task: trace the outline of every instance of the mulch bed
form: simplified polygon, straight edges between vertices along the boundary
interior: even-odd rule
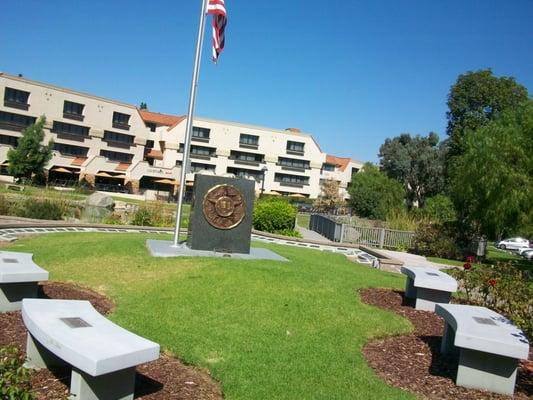
[[[223,398],[220,386],[207,372],[184,364],[169,355],[163,354],[158,360],[138,366],[137,371],[135,398],[145,400],[164,400],[173,399],[196,400],[218,400]],[[32,376],[32,387],[38,400],[67,400],[70,382],[70,371],[60,369],[48,370],[44,369],[39,371],[35,371]],[[88,300],[102,314],[108,314],[114,307],[113,303],[104,296],[91,290],[67,283],[49,282],[40,287],[41,297],[57,299]],[[0,347],[14,344],[23,352],[25,351],[26,335],[26,330],[21,317],[21,312],[0,313]]]
[[[460,399],[464,400],[495,399],[509,399],[513,397],[477,390],[468,389],[454,385],[454,380],[456,375],[458,359],[451,356],[440,355],[440,347],[444,326],[442,318],[431,312],[415,310],[411,301],[403,298],[403,292],[386,289],[365,289],[360,292],[362,302],[395,312],[410,320],[414,327],[414,332],[409,335],[384,338],[371,341],[363,348],[363,353],[368,363],[382,379],[391,385],[415,393],[421,397],[431,399]],[[533,371],[531,367],[531,362],[522,362],[519,368],[517,382],[514,399],[533,399]],[[531,352],[529,359],[533,359]]]

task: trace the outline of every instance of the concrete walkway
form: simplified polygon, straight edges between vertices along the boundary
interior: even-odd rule
[[[296,225],[296,230],[301,234],[303,239],[306,240],[319,241],[329,243],[334,243],[325,237],[316,232],[302,227],[298,225]]]
[[[435,263],[428,260],[424,256],[418,255],[402,252],[387,250],[379,249],[379,252],[384,254],[388,257],[396,259],[402,261],[405,265],[419,267],[417,266],[432,267],[438,269],[446,268],[450,268],[450,265]]]

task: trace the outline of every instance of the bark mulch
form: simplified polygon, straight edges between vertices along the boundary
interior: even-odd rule
[[[496,399],[512,399],[513,397],[477,390],[468,389],[454,385],[454,381],[457,370],[457,357],[440,355],[440,347],[444,326],[442,318],[431,312],[415,310],[411,301],[403,297],[403,292],[386,289],[365,289],[360,292],[362,302],[395,312],[410,320],[414,327],[414,332],[410,335],[390,337],[374,340],[368,343],[363,350],[364,356],[369,364],[381,378],[391,385],[415,393],[421,398],[434,399],[459,399],[463,400]],[[514,399],[533,399],[533,371],[529,368],[530,364],[522,362],[519,369]]]
[[[206,371],[183,364],[177,359],[166,354],[162,354],[158,360],[138,366],[136,379],[135,398],[145,400],[182,400],[219,400],[223,398],[220,386]],[[49,370],[43,369],[32,373],[32,388],[38,400],[67,400],[70,382],[70,370],[59,369]],[[67,283],[49,282],[40,286],[41,297],[59,299],[88,300],[102,314],[108,314],[114,307],[113,303],[104,296],[91,290]],[[0,347],[13,344],[23,352],[25,351],[26,331],[19,311],[15,312],[0,313]]]

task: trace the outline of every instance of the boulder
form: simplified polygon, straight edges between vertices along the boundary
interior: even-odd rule
[[[95,192],[86,199],[86,203],[87,207],[101,207],[106,208],[111,210],[113,209],[115,204],[113,199],[111,196],[101,193]]]

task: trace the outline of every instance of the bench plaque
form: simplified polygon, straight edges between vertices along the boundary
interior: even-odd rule
[[[90,324],[81,318],[75,317],[67,317],[65,318],[60,318],[61,321],[71,328],[75,328],[92,327]]]

